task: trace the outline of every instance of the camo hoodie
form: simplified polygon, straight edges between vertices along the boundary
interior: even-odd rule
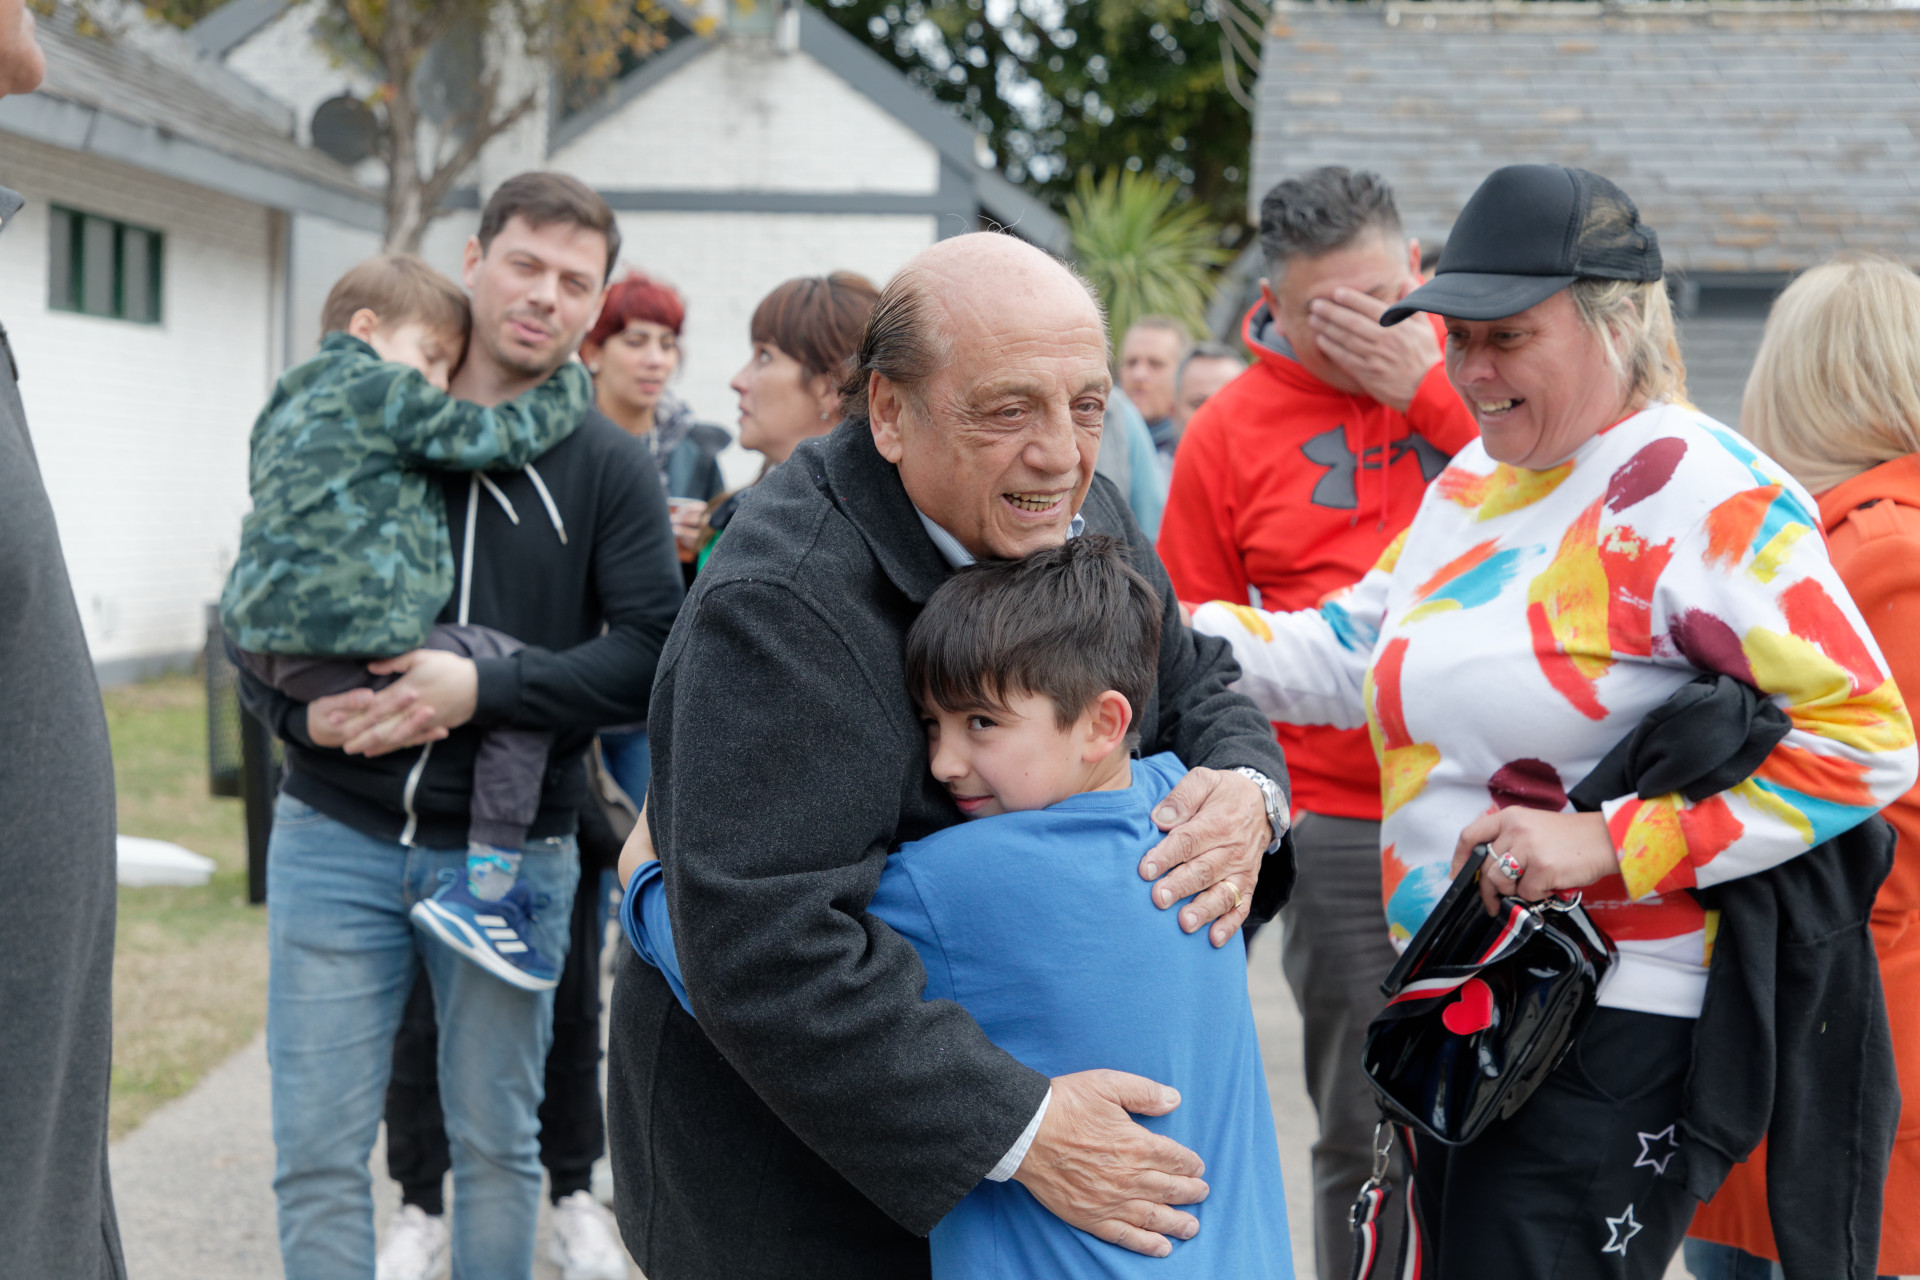
[[[370,345],[340,331],[324,337],[318,355],[282,376],[252,431],[250,466],[252,510],[243,523],[239,552],[221,599],[221,624],[236,647],[260,653],[387,657],[419,647],[454,590],[454,569],[441,485],[431,471],[519,470],[569,436],[593,402],[591,381],[583,367],[570,361],[542,384],[512,401],[488,408],[441,393],[409,366],[382,360]]]

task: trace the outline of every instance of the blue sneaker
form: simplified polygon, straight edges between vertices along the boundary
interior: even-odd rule
[[[464,874],[449,881],[431,898],[417,902],[409,912],[415,924],[491,974],[523,990],[546,991],[558,986],[559,970],[532,943],[530,925],[534,913],[531,894],[524,883],[517,883],[498,901],[481,900],[470,892]]]

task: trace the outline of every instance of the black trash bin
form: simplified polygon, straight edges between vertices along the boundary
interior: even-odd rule
[[[204,662],[207,697],[209,788],[212,795],[242,798],[244,803],[248,853],[248,901],[257,905],[266,901],[266,866],[273,805],[282,770],[280,747],[264,725],[244,710],[238,696],[238,673],[228,656],[216,608],[208,606]]]

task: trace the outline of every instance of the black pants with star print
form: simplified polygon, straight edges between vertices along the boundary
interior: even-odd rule
[[[1691,1052],[1693,1020],[1602,1008],[1596,1012],[1563,1062],[1514,1116],[1495,1123],[1467,1147],[1447,1148],[1429,1140],[1416,1143],[1413,1206],[1420,1225],[1419,1280],[1550,1280],[1659,1280],[1684,1238],[1697,1204],[1680,1184],[1658,1176],[1672,1155]]]

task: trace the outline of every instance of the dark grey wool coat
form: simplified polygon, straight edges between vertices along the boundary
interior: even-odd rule
[[[699,1023],[685,1016],[656,971],[626,955],[613,999],[609,1102],[620,1228],[650,1280],[714,1277],[894,1278],[927,1274],[926,1233],[1014,1144],[1045,1095],[1049,1082],[996,1047],[957,1004],[922,1001],[925,973],[913,947],[866,911],[890,849],[959,821],[959,813],[929,772],[925,739],[902,675],[905,631],[950,570],[924,531],[895,469],[878,454],[864,425],[843,422],[829,437],[808,442],[751,494],[697,583],[668,641],[653,694],[649,818],[666,877],[681,964]],[[1140,715],[1143,754],[1172,750],[1191,766],[1253,766],[1285,786],[1285,763],[1266,719],[1227,685],[1239,675],[1224,644],[1182,628],[1168,575],[1112,485],[1098,477],[1082,509],[1089,531],[1120,535],[1166,604],[1158,691]],[[1290,850],[1269,861],[1255,907],[1269,915],[1291,883]],[[1002,909],[1042,921],[1071,903],[1007,901]]]
[[[24,416],[12,349],[0,328],[0,777],[0,875],[11,909],[0,939],[0,1276],[88,1279],[125,1276],[108,1177],[106,1142],[111,1041],[111,985],[115,916],[115,795],[108,734],[91,659]],[[12,217],[19,198],[0,188],[0,221]]]

